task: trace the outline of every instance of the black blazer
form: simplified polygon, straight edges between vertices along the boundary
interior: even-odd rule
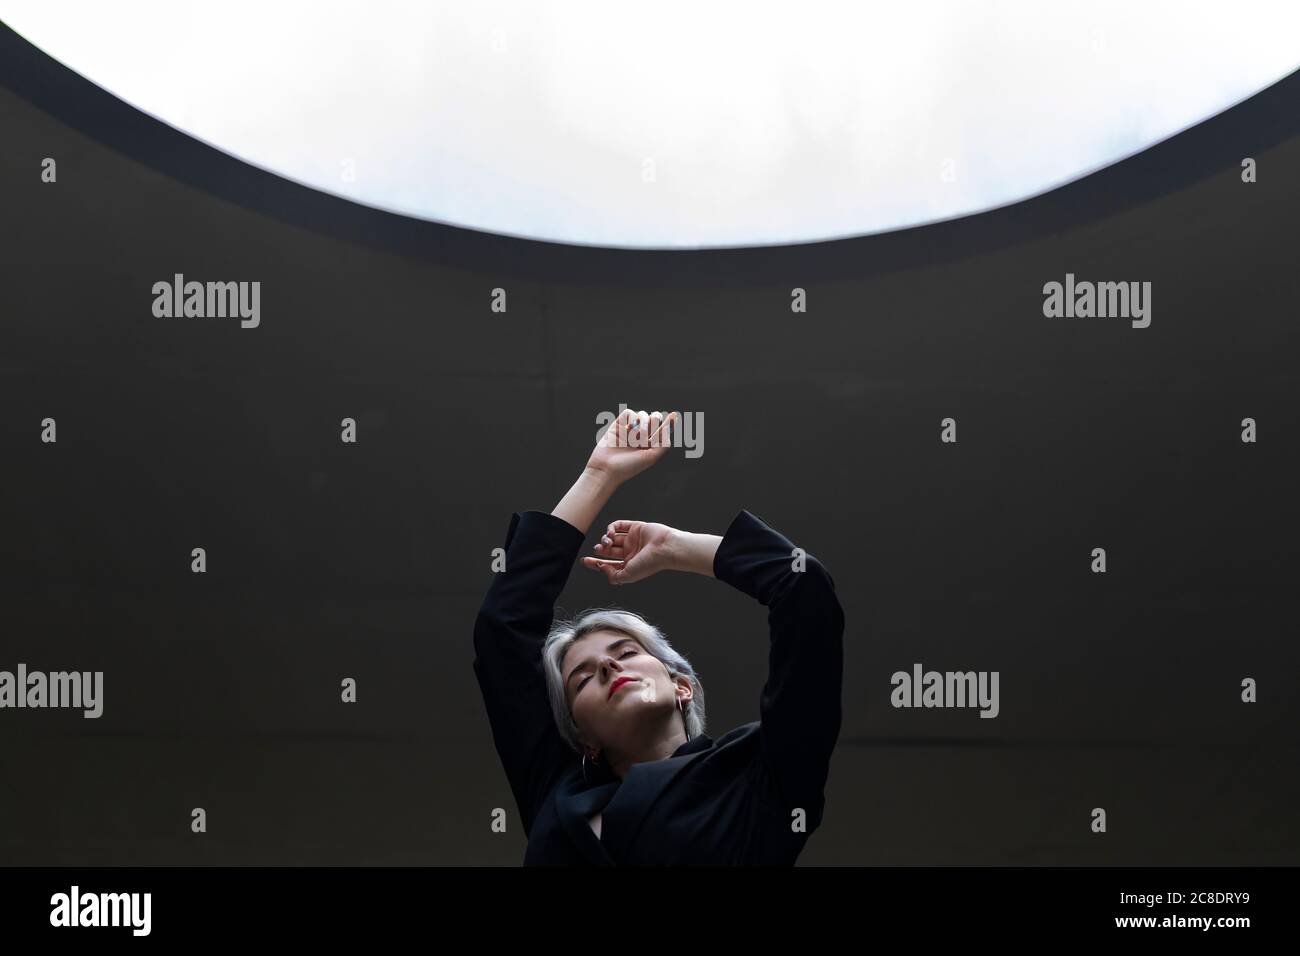
[[[564,520],[538,510],[514,514],[505,540],[506,570],[495,575],[476,621],[474,670],[482,691],[496,747],[528,836],[524,865],[589,864],[793,864],[809,836],[822,822],[829,762],[841,725],[843,613],[829,572],[809,553],[804,571],[792,570],[794,544],[743,509],[730,524],[713,560],[715,576],[767,606],[770,634],[769,675],[760,697],[760,720],[737,727],[715,740],[704,733],[684,743],[670,758],[633,764],[622,781],[602,766],[581,768],[581,757],[559,735],[548,701],[541,652],[559,598],[584,541],[584,535]],[[597,839],[587,817],[602,809],[602,835]],[[803,829],[795,826],[802,808]]]

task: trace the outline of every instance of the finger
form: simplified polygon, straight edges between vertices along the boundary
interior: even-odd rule
[[[648,417],[645,428],[647,435],[647,444],[651,447],[656,447],[657,443],[656,437],[661,429],[663,418],[663,413],[659,411],[654,411]]]
[[[626,557],[626,548],[620,543],[615,543],[611,545],[606,545],[602,543],[598,543],[594,548],[602,558],[610,558],[623,561]]]
[[[621,434],[625,439],[628,434],[634,431],[637,426],[638,420],[638,413],[632,409],[625,409],[620,416]]]
[[[628,543],[628,532],[617,530],[618,525],[630,526],[631,522],[623,521],[621,522],[614,522],[609,525],[600,542],[595,546],[595,550],[601,552],[602,556],[610,556],[623,559]]]
[[[679,419],[678,413],[673,411],[663,418],[653,434],[651,444],[656,447],[666,448],[672,445],[673,429]]]
[[[603,572],[610,583],[617,583],[611,578],[614,574],[621,573],[623,566],[623,562],[619,561],[609,561],[597,558],[587,557],[582,558],[584,566],[593,570]]]
[[[622,447],[625,443],[625,437],[628,429],[629,417],[629,412],[624,409],[611,423],[602,435],[600,443],[607,447]]]
[[[613,585],[623,583],[624,564],[620,561],[609,561],[588,557],[583,559],[584,565],[595,570],[603,572],[608,582]]]
[[[622,519],[610,523],[607,527],[605,535],[611,538],[617,534],[624,534],[628,533],[636,522],[632,520]]]
[[[633,442],[636,447],[648,447],[651,432],[650,423],[650,417],[645,410],[639,410],[636,414],[636,418],[635,427],[633,433]]]

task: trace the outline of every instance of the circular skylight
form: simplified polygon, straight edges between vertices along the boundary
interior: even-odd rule
[[[908,3],[508,2],[423,3],[137,2],[128,5],[0,0],[0,18],[74,71],[149,114],[236,157],[306,185],[391,211],[497,233],[584,244],[643,247],[766,245],[860,235],[958,216],[1023,199],[1117,161],[1237,103],[1300,66],[1300,3],[1052,2],[917,0]]]

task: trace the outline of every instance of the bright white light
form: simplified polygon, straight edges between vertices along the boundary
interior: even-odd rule
[[[1138,151],[1243,99],[1300,66],[1300,4],[1292,0],[1248,4],[1089,0],[1082,2],[935,0],[881,3],[659,1],[655,3],[490,0],[445,4],[373,2],[65,2],[0,0],[0,15],[12,28],[79,73],[135,106],[235,156],[291,179],[385,209],[495,232],[582,243],[633,246],[752,245],[856,235],[965,214],[1033,195]]]

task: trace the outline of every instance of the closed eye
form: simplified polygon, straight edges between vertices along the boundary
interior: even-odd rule
[[[591,678],[590,674],[578,684],[575,694],[580,692],[585,686]],[[620,660],[625,659],[629,656],[635,655],[639,652],[633,649],[629,649],[619,656]]]

